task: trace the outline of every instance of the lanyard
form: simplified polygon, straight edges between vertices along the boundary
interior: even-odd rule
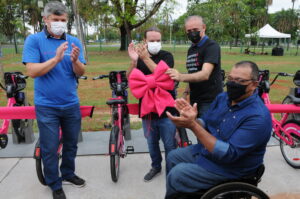
[[[204,36],[202,40],[196,45],[199,47],[201,47],[203,44],[204,46],[204,44],[208,38],[208,36]]]

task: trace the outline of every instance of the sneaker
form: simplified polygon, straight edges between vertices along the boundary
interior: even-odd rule
[[[151,168],[149,172],[144,176],[144,181],[147,182],[151,181],[156,175],[160,174],[161,170],[162,169],[157,170],[159,169]]]
[[[68,179],[63,180],[64,184],[70,184],[77,187],[84,187],[85,185],[85,180],[84,180],[81,178],[75,175],[75,176]]]
[[[63,189],[59,189],[54,191],[53,192],[53,199],[66,199],[65,193],[64,193]]]

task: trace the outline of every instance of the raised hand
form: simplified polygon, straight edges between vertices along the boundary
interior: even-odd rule
[[[133,42],[131,42],[128,47],[128,52],[129,56],[132,61],[137,61],[139,56],[138,55],[137,53]]]
[[[68,47],[68,42],[65,42],[63,43],[58,47],[56,51],[56,55],[55,57],[58,62],[59,62],[63,59],[64,55],[65,52]]]
[[[150,55],[147,48],[147,44],[140,44],[137,48],[137,52],[140,58],[144,60],[146,58],[150,58]]]
[[[182,99],[177,99],[175,104],[175,108],[177,109],[180,114],[180,116],[174,116],[167,112],[167,116],[176,124],[176,126],[188,128],[191,128],[193,124],[192,120],[193,121],[196,120],[197,114],[197,106],[196,102],[192,107],[186,100]]]
[[[75,63],[77,61],[80,54],[80,48],[78,47],[73,43],[72,44],[72,49],[70,57],[71,55],[71,59],[72,63]]]

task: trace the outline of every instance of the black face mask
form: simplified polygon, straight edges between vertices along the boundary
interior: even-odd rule
[[[245,94],[246,94],[246,89],[248,85],[242,85],[237,83],[233,81],[227,81],[226,85],[227,87],[227,93],[230,100],[235,100],[239,98]]]
[[[188,32],[187,35],[189,40],[193,42],[192,43],[196,44],[197,43],[201,40],[200,31],[195,31],[191,32]]]

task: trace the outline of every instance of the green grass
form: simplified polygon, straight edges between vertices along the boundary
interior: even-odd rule
[[[104,47],[103,45],[101,52],[99,47],[88,47],[88,63],[85,75],[90,78],[87,80],[80,80],[80,84],[78,90],[79,95],[82,105],[92,105],[96,106],[93,118],[87,118],[83,119],[83,131],[95,131],[103,129],[103,124],[110,121],[110,111],[105,102],[111,95],[111,91],[109,86],[108,79],[93,81],[92,78],[101,74],[107,74],[112,70],[126,70],[130,62],[127,52],[120,52],[117,47]],[[222,56],[221,60],[223,69],[227,72],[229,72],[234,63],[243,60],[248,60],[256,62],[261,69],[267,69],[271,71],[271,80],[277,72],[282,72],[295,73],[295,71],[300,69],[300,55],[295,56],[296,50],[291,48],[289,51],[285,51],[285,55],[280,57],[270,56],[272,48],[265,48],[265,52],[268,52],[268,55],[247,55],[240,53],[242,48],[232,48],[224,47],[222,50]],[[25,73],[25,68],[21,61],[23,55],[14,53],[14,48],[4,48],[3,51],[4,57],[0,59],[0,61],[4,67],[4,71],[20,71]],[[288,94],[289,88],[293,86],[292,78],[282,78],[281,76],[271,89],[271,100],[275,103],[279,103],[283,100],[284,96]],[[185,64],[186,60],[186,55],[188,47],[186,44],[181,46],[168,46],[163,48],[173,53],[175,60],[175,67],[181,72],[186,72]],[[27,87],[25,91],[30,102],[33,103],[33,79],[27,79]],[[4,92],[1,90],[0,99],[0,105],[5,106],[7,101]],[[179,95],[180,97],[186,84],[185,83],[181,83],[178,90]],[[138,101],[129,93],[129,103],[135,103]],[[132,125],[135,128],[141,128],[140,122],[133,122]],[[256,53],[260,52],[261,48],[255,49]],[[20,53],[23,49],[19,49]]]

